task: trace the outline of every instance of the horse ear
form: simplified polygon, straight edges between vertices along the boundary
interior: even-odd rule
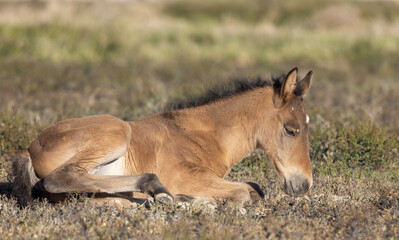
[[[297,87],[297,76],[298,68],[296,67],[290,71],[285,78],[282,83],[279,95],[278,98],[279,96],[280,107],[290,100],[293,96]]]
[[[298,96],[304,96],[308,90],[310,86],[311,78],[312,80],[313,71],[309,71],[305,77],[301,80],[299,82],[296,91],[295,89],[295,94]]]
[[[273,97],[273,101],[276,108],[279,108],[285,105],[285,103],[289,101],[293,96],[295,93],[297,86],[297,75],[298,69],[299,68],[295,67],[288,73],[278,89],[277,88]]]
[[[282,86],[280,96],[281,97],[283,98],[283,102],[288,102],[292,97],[297,87],[297,76],[298,68],[296,67],[290,71],[287,75],[282,84]]]

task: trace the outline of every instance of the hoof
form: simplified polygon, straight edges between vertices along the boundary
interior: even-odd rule
[[[157,194],[154,198],[155,202],[159,202],[165,204],[166,204],[174,202],[174,200],[172,196],[166,193],[161,193]]]
[[[247,182],[247,183],[251,188],[249,189],[250,197],[252,202],[256,202],[261,200],[264,199],[264,194],[259,185],[255,183],[251,182]]]

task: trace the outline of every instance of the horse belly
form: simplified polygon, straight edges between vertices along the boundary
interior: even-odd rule
[[[89,171],[90,174],[99,175],[125,175],[125,158],[124,156],[108,163],[95,167]]]

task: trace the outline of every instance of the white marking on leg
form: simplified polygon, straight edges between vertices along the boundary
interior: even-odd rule
[[[309,121],[309,117],[310,116],[306,115],[306,122],[308,125]]]

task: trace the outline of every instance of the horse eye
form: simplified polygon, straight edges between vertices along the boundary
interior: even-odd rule
[[[295,130],[285,127],[284,126],[284,130],[287,135],[290,136],[294,137],[296,132],[295,131]]]

